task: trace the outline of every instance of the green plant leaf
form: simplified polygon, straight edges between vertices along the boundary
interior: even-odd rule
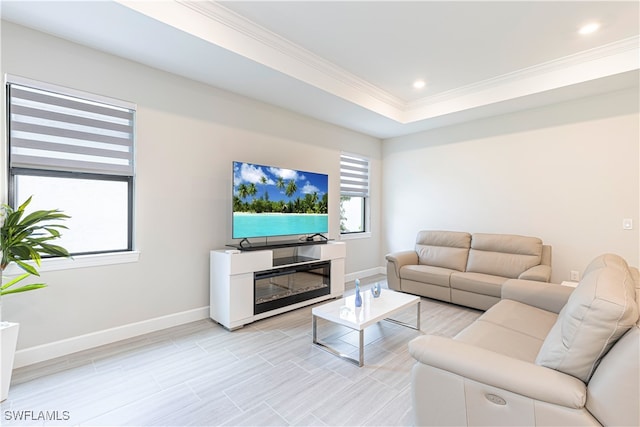
[[[68,257],[69,255],[68,251],[64,248],[60,246],[56,245],[41,243],[42,251],[49,255],[60,256]]]
[[[15,261],[18,266],[29,274],[39,276],[39,273],[35,267],[20,260],[15,260]]]
[[[52,240],[54,238],[59,238],[61,235],[60,231],[53,227],[47,226],[43,228],[52,236]]]
[[[18,288],[7,290],[1,290],[0,295],[4,295],[23,292],[34,290],[46,287],[47,285],[43,283],[40,283],[36,284],[31,284],[23,286]]]
[[[30,203],[33,197],[34,196],[29,196],[28,199],[19,206],[18,211],[24,211],[25,209]]]
[[[15,287],[17,283],[31,275],[39,276],[38,269],[41,264],[42,255],[69,257],[69,252],[63,247],[48,243],[61,237],[61,230],[68,229],[65,225],[58,223],[71,217],[58,210],[37,210],[26,214],[26,210],[32,200],[32,195],[16,209],[3,204],[4,222],[0,230],[0,247],[1,251],[0,270],[4,270],[13,262],[26,273],[12,279],[12,280],[0,288],[2,294],[22,292],[41,288],[47,286],[41,283]]]
[[[0,287],[1,291],[15,285],[17,283],[32,275],[29,273],[25,273],[21,275],[20,275],[5,283]]]
[[[43,221],[51,221],[65,219],[70,217],[55,210],[40,210],[33,212],[23,219],[21,223],[24,227],[29,227],[33,225],[37,224]]]

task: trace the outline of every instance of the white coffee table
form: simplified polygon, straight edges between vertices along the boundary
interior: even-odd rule
[[[362,299],[362,307],[355,307],[355,294],[317,307],[312,308],[312,330],[313,344],[337,356],[360,366],[364,366],[364,329],[369,326],[380,321],[385,320],[415,329],[420,331],[420,297],[384,289],[378,298],[374,298],[368,288],[361,291]],[[326,320],[359,331],[359,358],[355,359],[333,348],[326,343],[317,339],[317,321],[318,317]],[[412,307],[416,306],[416,326],[388,318],[392,315]]]

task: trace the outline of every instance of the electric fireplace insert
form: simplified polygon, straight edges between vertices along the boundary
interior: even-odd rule
[[[291,265],[269,270],[254,273],[254,314],[258,314],[307,300],[330,294],[330,275],[331,265],[330,261],[321,261],[308,263]]]

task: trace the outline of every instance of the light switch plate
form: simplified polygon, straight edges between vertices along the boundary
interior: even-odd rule
[[[632,230],[633,228],[633,220],[630,218],[627,218],[623,219],[623,229],[626,230]]]

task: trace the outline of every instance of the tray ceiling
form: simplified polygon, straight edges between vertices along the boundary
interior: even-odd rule
[[[386,138],[460,122],[634,86],[638,86],[640,54],[640,2],[534,1],[493,2],[473,1],[355,2],[259,1],[255,2],[169,1],[2,1],[1,18],[287,109],[377,137]],[[579,27],[593,20],[602,24],[599,31],[585,36],[578,34]],[[411,87],[416,78],[427,83],[421,91]]]

